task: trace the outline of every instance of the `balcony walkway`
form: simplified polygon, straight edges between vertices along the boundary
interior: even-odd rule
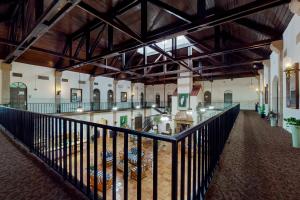
[[[208,200],[215,199],[236,199],[240,200],[247,199],[254,199],[258,200],[275,199],[281,200],[296,199],[300,199],[300,149],[295,149],[291,147],[291,135],[279,127],[273,128],[264,120],[260,119],[257,113],[253,112],[241,112],[239,115],[223,153],[221,157],[220,166],[215,175],[206,196]]]
[[[65,185],[60,179],[56,178],[53,172],[49,172],[45,167],[28,153],[17,145],[12,142],[11,139],[6,136],[0,132],[0,200],[41,200],[39,199],[47,200],[66,200],[71,199],[75,200],[80,199],[85,199],[82,195],[77,196],[78,192]]]

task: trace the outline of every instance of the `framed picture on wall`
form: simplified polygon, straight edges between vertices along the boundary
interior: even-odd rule
[[[121,102],[127,102],[127,92],[121,92]]]
[[[120,127],[126,128],[128,125],[128,116],[120,116]]]
[[[72,88],[71,89],[70,94],[70,98],[71,102],[82,102],[82,89]]]
[[[297,63],[292,66],[293,67],[288,68],[285,70],[286,76],[286,106],[289,108],[299,109],[299,64]]]
[[[181,110],[186,110],[188,105],[188,101],[189,95],[188,93],[180,93],[182,94],[178,94],[178,108]]]

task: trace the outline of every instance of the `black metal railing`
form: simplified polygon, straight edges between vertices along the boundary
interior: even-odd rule
[[[18,109],[27,110],[32,112],[48,114],[61,113],[67,113],[78,112],[79,107],[82,112],[97,111],[112,111],[114,107],[115,108],[119,110],[134,109],[143,109],[147,108],[158,107],[157,103],[151,102],[118,102],[114,103],[106,102],[76,102],[72,103],[29,103],[22,105],[18,104],[10,103],[3,105],[9,107]],[[164,108],[165,104],[165,103],[160,101],[159,106]]]
[[[116,199],[117,195],[126,199],[158,199],[160,195],[169,195],[171,200],[182,199],[196,199],[204,195],[231,129],[239,112],[239,104],[228,109],[206,121],[175,136],[153,134],[77,120],[68,118],[37,113],[0,106],[0,123],[2,127],[27,146],[31,152],[35,154],[91,199]],[[147,190],[142,186],[147,183]],[[158,186],[164,181],[163,187]],[[163,154],[159,153],[163,147]],[[153,189],[149,194],[149,187]],[[148,181],[142,181],[145,177]],[[137,180],[135,182],[128,179]],[[169,184],[169,188],[164,187]],[[171,177],[171,183],[168,178]]]

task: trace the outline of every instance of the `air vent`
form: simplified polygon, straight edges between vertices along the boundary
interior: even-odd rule
[[[49,80],[49,76],[44,76],[38,75],[38,79],[43,80]]]
[[[99,83],[98,82],[94,82],[94,85],[99,85]]]
[[[17,77],[23,77],[22,73],[12,73],[12,76]]]
[[[79,81],[79,84],[86,84],[86,81]]]
[[[283,57],[286,57],[287,55],[287,49],[285,49],[283,55],[284,53]]]
[[[62,82],[68,82],[68,79],[62,78]]]

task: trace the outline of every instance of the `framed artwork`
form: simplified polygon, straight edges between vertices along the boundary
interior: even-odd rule
[[[178,94],[178,108],[182,110],[186,110],[188,106],[188,102],[189,94],[187,93],[180,93],[182,94]]]
[[[120,127],[127,127],[128,125],[128,116],[120,116]]]
[[[82,89],[72,88],[71,87],[70,98],[71,102],[82,102]]]
[[[289,108],[299,109],[299,64],[297,63],[291,67],[285,70],[286,76],[286,106]]]
[[[121,92],[121,102],[127,102],[127,92]]]

